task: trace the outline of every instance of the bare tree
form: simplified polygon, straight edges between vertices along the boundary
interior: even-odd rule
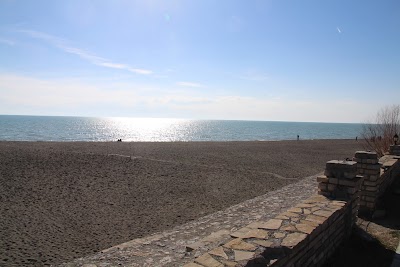
[[[392,105],[394,106],[383,107],[376,115],[374,121],[367,123],[363,125],[362,136],[366,142],[365,148],[377,152],[378,156],[382,156],[389,151],[389,147],[393,144],[393,137],[396,133],[399,134],[400,126],[400,105]]]

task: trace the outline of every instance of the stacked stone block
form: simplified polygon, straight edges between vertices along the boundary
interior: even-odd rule
[[[231,240],[197,257],[194,261],[183,266],[185,267],[212,267],[235,266],[271,266],[275,267],[308,266],[322,266],[335,250],[350,234],[358,212],[359,194],[363,178],[357,175],[357,163],[350,161],[329,161],[326,165],[325,175],[318,177],[319,186],[319,195],[315,195],[283,213],[268,221],[256,221],[230,234]]]
[[[350,202],[338,200],[333,200],[321,195],[315,195],[296,206],[268,221],[256,221],[230,234],[232,238],[227,242],[197,257],[193,262],[188,263],[183,267],[213,267],[236,266],[263,266],[280,267],[303,266],[322,266],[327,259],[333,254],[335,250],[345,239],[352,225],[348,223],[352,207]]]
[[[348,224],[352,225],[355,223],[358,213],[360,202],[360,191],[363,181],[363,177],[357,174],[357,163],[354,161],[349,161],[331,160],[326,163],[326,168],[324,173],[325,174],[317,177],[318,185],[318,194],[325,196],[331,199],[336,199],[348,201],[351,207]]]
[[[363,212],[373,213],[377,207],[378,197],[380,193],[380,186],[382,182],[381,171],[381,165],[375,152],[357,151],[355,154],[354,160],[357,162],[357,172],[365,178],[362,185],[361,190],[360,210]]]
[[[400,156],[400,145],[390,145],[389,152],[389,154],[397,156]]]
[[[400,162],[396,159],[386,161],[382,166],[381,173],[379,181],[380,182],[379,187],[379,191],[377,195],[378,199],[377,201],[377,205],[380,205],[380,201],[383,196],[387,191],[388,188],[392,186],[399,187],[400,177]],[[397,182],[396,180],[397,177]]]
[[[361,185],[363,177],[357,174],[357,163],[354,161],[347,161],[331,160],[326,163],[325,174],[317,177],[318,185],[318,194],[334,199],[340,199],[347,200],[359,197],[359,188]]]

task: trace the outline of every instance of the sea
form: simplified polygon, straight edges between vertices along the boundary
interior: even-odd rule
[[[200,120],[157,118],[117,118],[83,117],[41,116],[0,115],[0,140],[5,141],[113,141],[120,139],[124,141],[144,142],[207,141],[265,141],[296,140],[298,135],[301,140],[324,139],[354,139],[361,134],[362,124],[352,123],[293,122],[265,121],[219,120]]]

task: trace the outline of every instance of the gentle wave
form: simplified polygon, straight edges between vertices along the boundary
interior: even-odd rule
[[[362,124],[343,123],[284,122],[260,121],[201,120],[170,119],[164,118],[159,119],[153,118],[105,118],[38,116],[26,116],[0,115],[0,140],[13,141],[114,141],[118,139],[125,141],[147,141],[156,142],[179,141],[254,141],[295,140],[299,134],[300,139],[353,139],[359,136],[362,128]]]

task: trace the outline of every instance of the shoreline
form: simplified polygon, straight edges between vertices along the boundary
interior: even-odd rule
[[[301,140],[293,139],[267,140],[235,140],[213,141],[196,140],[192,141],[130,141],[122,140],[121,143],[180,143],[240,143],[245,142],[243,143],[252,142],[289,142],[296,141],[294,142],[315,141],[353,141],[361,143],[364,141],[360,138],[356,141],[356,139],[344,138],[335,139],[331,138],[323,139],[317,138],[319,139],[299,139]],[[75,140],[67,140],[63,141],[53,140],[0,140],[0,143],[19,143],[17,142],[26,143],[112,143],[119,142],[116,140],[101,141],[93,140],[95,141]]]
[[[323,170],[327,160],[351,157],[356,150],[362,149],[362,142],[348,139],[321,139],[317,140],[247,141],[212,142],[208,141],[181,142],[48,142],[0,141],[0,183],[0,213],[4,215],[4,220],[0,221],[0,253],[0,263],[20,266],[56,264],[69,261],[119,244],[134,239],[169,229],[280,188]],[[129,155],[133,158],[109,156],[109,154]]]

